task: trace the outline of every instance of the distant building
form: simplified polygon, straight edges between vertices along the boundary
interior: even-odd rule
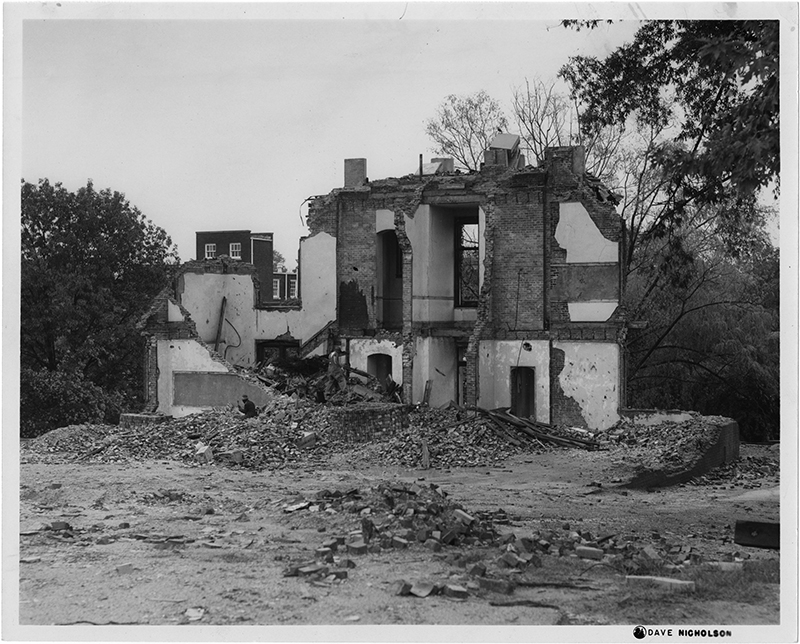
[[[278,298],[273,298],[274,291],[273,284],[273,233],[254,233],[248,230],[223,230],[221,231],[202,231],[196,232],[196,257],[197,261],[217,259],[223,255],[242,262],[252,264],[256,267],[256,275],[260,283],[259,296],[259,303],[269,302],[275,299],[285,299],[284,297]]]
[[[297,273],[280,272],[272,274],[272,297],[273,301],[278,300],[294,300],[299,298],[298,283],[298,278]]]

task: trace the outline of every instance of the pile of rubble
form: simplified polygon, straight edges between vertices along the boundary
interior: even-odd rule
[[[486,591],[511,594],[517,585],[547,586],[547,582],[533,581],[522,572],[542,566],[542,556],[569,557],[585,560],[589,564],[607,565],[627,574],[658,573],[676,573],[688,566],[704,563],[705,559],[695,548],[654,532],[645,540],[613,534],[595,535],[588,531],[576,531],[567,522],[558,530],[538,529],[524,537],[497,526],[510,523],[503,509],[485,513],[470,513],[461,505],[450,500],[445,492],[435,484],[426,485],[383,482],[368,490],[321,490],[312,498],[295,500],[284,504],[283,512],[295,514],[307,512],[326,514],[351,513],[361,524],[350,532],[327,537],[311,555],[290,562],[283,574],[288,577],[303,577],[313,583],[336,584],[348,577],[348,569],[355,568],[358,557],[390,550],[426,549],[461,571],[441,582],[428,580],[397,580],[395,594],[423,597],[438,594],[464,599],[470,594]]]
[[[666,422],[650,425],[638,425],[627,419],[623,419],[605,432],[601,438],[606,441],[627,446],[626,459],[642,470],[680,471],[687,469],[699,459],[718,439],[721,427],[728,420],[718,417],[706,417],[695,414],[692,419],[681,422]]]
[[[735,462],[727,465],[723,465],[703,475],[690,480],[690,484],[698,486],[726,484],[748,487],[757,487],[777,481],[780,475],[780,462],[777,454],[767,456],[742,456]]]

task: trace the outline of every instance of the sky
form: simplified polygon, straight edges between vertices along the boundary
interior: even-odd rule
[[[188,7],[173,18],[107,17],[103,11],[73,11],[22,22],[22,178],[32,182],[45,177],[75,191],[91,178],[96,189],[108,188],[124,193],[130,202],[170,235],[184,261],[195,257],[196,230],[246,229],[275,233],[275,247],[293,268],[300,236],[305,235],[306,198],[343,186],[344,158],[366,157],[368,177],[377,179],[408,174],[418,166],[419,154],[436,157],[424,124],[448,94],[467,95],[482,89],[508,107],[514,87],[535,76],[552,80],[571,54],[604,55],[635,33],[634,20],[579,33],[560,27],[560,14],[542,20],[542,12],[500,12],[492,5],[453,5],[444,18],[415,4],[344,5],[339,15],[296,4],[294,14],[254,10],[210,18]]]
[[[559,69],[572,55],[604,56],[632,37],[642,17],[661,17],[654,4],[430,3],[334,3],[179,4],[65,3],[29,4],[21,24],[21,177],[33,183],[43,177],[76,191],[91,178],[96,189],[117,190],[172,237],[183,261],[195,258],[195,231],[242,229],[275,233],[275,247],[293,269],[307,214],[306,198],[343,186],[344,158],[366,157],[368,178],[376,179],[406,175],[418,167],[419,154],[437,157],[424,125],[448,94],[467,95],[483,89],[503,105],[509,118],[513,89],[531,78],[555,79]],[[559,25],[562,18],[615,18],[614,24],[574,32]],[[734,3],[706,6],[704,17],[737,17]],[[669,5],[671,18],[698,8],[696,3]]]

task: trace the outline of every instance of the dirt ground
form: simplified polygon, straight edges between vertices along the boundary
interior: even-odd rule
[[[749,571],[776,565],[778,551],[742,547],[733,543],[733,525],[737,519],[779,521],[778,478],[773,477],[748,485],[685,485],[657,491],[624,490],[615,486],[620,474],[614,451],[594,452],[555,448],[542,454],[513,458],[500,467],[441,470],[412,470],[363,465],[346,454],[334,455],[325,469],[311,467],[255,472],[211,464],[193,465],[167,461],[80,464],[21,458],[19,620],[20,625],[474,625],[738,624],[779,624],[779,584],[772,574],[745,579],[740,571],[699,577],[700,563],[669,575],[697,581],[696,593],[686,594],[654,589],[637,590],[626,584],[624,570],[569,554],[544,554],[541,566],[520,573],[514,594],[504,595],[481,588],[454,560],[454,554],[476,561],[497,558],[498,546],[459,546],[434,552],[418,544],[350,557],[356,565],[344,580],[333,582],[283,574],[291,562],[313,559],[324,539],[360,528],[360,515],[305,509],[286,513],[286,503],[313,498],[321,490],[365,490],[382,481],[438,485],[473,514],[503,510],[510,520],[497,528],[518,538],[530,535],[606,534],[642,545],[689,548],[703,560],[742,561]],[[458,584],[469,591],[468,598],[397,596],[397,581]],[[768,447],[742,445],[742,456],[767,454]],[[58,520],[70,524],[67,530],[52,529]]]

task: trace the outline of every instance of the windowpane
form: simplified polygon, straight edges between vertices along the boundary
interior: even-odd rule
[[[241,243],[229,243],[229,254],[231,258],[236,259],[241,259]]]
[[[209,244],[205,244],[205,259],[212,259],[216,257],[216,243],[211,243]]]
[[[273,299],[280,299],[280,280],[278,279],[273,279]]]
[[[479,232],[478,223],[458,223],[457,273],[458,306],[477,306],[479,295]]]

